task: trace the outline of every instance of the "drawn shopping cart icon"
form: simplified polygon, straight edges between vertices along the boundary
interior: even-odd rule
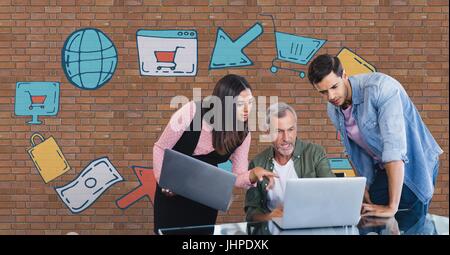
[[[29,110],[31,110],[36,107],[43,109],[45,106],[45,101],[47,97],[46,95],[32,95],[29,91],[25,91],[29,94],[31,103],[29,107]]]
[[[300,36],[276,31],[275,21],[273,15],[269,14],[259,14],[265,16],[270,16],[272,20],[274,28],[275,36],[275,40],[277,53],[277,57],[272,60],[272,65],[270,69],[271,73],[276,73],[279,69],[283,69],[292,71],[298,73],[301,78],[305,78],[305,72],[297,69],[284,67],[276,64],[277,61],[288,62],[296,64],[305,65],[309,62],[321,47],[325,44],[326,40],[307,37]]]
[[[169,69],[174,70],[176,69],[176,65],[175,61],[176,53],[179,48],[183,48],[185,47],[177,46],[174,51],[154,51],[157,63],[157,70],[161,70],[163,68],[171,68]]]

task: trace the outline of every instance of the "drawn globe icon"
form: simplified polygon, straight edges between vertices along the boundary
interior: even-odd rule
[[[112,77],[117,66],[118,58],[116,49],[112,41],[100,30],[93,28],[85,28],[74,32],[68,37],[64,44],[62,51],[62,66],[68,80],[75,86],[81,89],[92,90],[98,89],[107,83]]]

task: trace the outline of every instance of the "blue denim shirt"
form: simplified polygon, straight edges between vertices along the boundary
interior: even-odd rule
[[[420,117],[419,113],[400,83],[390,76],[380,73],[370,73],[353,76],[349,78],[352,89],[352,115],[355,119],[362,136],[369,147],[383,162],[377,162],[347,136],[344,121],[344,116],[340,108],[328,103],[328,114],[333,124],[340,133],[344,147],[358,174],[367,177],[367,184],[369,188],[374,179],[377,164],[399,160],[403,160],[405,164],[405,173],[404,182],[423,203],[431,199],[434,191],[433,178],[435,173],[439,155],[443,152]]]

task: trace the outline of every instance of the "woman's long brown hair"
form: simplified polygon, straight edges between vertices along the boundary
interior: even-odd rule
[[[218,81],[213,91],[213,96],[220,98],[222,105],[222,130],[212,130],[212,141],[215,151],[221,155],[225,155],[232,152],[241,145],[249,133],[248,128],[248,121],[243,122],[243,130],[238,130],[236,124],[236,104],[233,104],[233,131],[226,131],[225,126],[226,121],[225,120],[226,116],[225,109],[225,98],[228,96],[235,98],[243,91],[248,89],[252,90],[245,78],[234,74],[228,74]]]

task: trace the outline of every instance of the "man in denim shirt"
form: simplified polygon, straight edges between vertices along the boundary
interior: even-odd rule
[[[358,174],[367,177],[367,186],[361,215],[366,216],[393,217],[400,210],[410,210],[417,213],[419,217],[427,212],[433,193],[439,165],[439,155],[443,152],[422,120],[417,110],[404,89],[399,82],[387,75],[380,73],[372,73],[356,75],[351,77],[347,76],[338,58],[328,55],[320,55],[309,66],[308,78],[311,83],[328,101],[327,109],[329,117],[335,127],[339,132],[347,153]]]

